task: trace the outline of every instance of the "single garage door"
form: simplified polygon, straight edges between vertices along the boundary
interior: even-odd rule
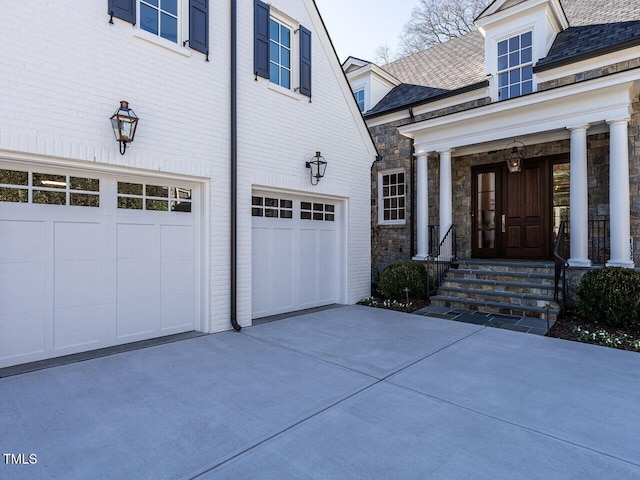
[[[164,179],[148,179],[42,167],[2,163],[0,167],[0,330],[0,367],[192,330],[196,327],[199,313],[197,292],[198,262],[196,185]]]
[[[257,318],[335,303],[339,302],[341,253],[340,244],[340,203],[334,200],[310,199],[285,194],[255,192],[252,198],[252,317]]]

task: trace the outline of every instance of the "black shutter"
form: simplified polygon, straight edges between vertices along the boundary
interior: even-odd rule
[[[189,47],[208,56],[208,29],[209,24],[208,5],[208,0],[190,0],[189,5]]]
[[[254,73],[258,76],[265,78],[269,78],[269,49],[270,41],[269,37],[270,9],[269,5],[259,0],[255,0],[254,7]]]
[[[311,32],[301,25],[300,28],[300,93],[307,96],[311,97]]]
[[[136,0],[108,0],[108,13],[111,17],[110,23],[114,23],[112,21],[113,17],[119,18],[135,25],[136,23]]]

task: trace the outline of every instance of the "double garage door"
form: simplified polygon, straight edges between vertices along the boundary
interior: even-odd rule
[[[197,185],[165,179],[140,178],[15,164],[1,163],[0,168],[0,331],[0,367],[53,357],[192,330],[197,327],[198,299]]]
[[[300,197],[283,193],[265,192],[254,192],[252,199],[252,315],[254,319],[297,310],[338,303],[341,286],[341,250],[340,246],[341,202],[328,199]]]

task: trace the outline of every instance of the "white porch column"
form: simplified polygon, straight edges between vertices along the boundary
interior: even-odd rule
[[[630,268],[635,267],[631,256],[630,215],[629,161],[628,152],[628,125],[629,117],[607,121],[610,127],[610,235],[611,257],[607,264],[609,266],[618,266]]]
[[[430,252],[428,251],[429,239],[428,224],[429,220],[428,213],[428,174],[427,153],[422,153],[417,156],[417,186],[416,190],[417,210],[417,251],[414,260],[424,260]]]
[[[451,157],[452,149],[439,152],[440,156],[440,204],[439,208],[440,214],[440,223],[439,227],[440,231],[440,240],[442,240],[450,227],[453,223],[452,187],[452,170]]]
[[[588,187],[587,164],[587,124],[569,128],[571,133],[570,148],[570,250],[571,256],[569,260],[570,267],[591,267],[591,261],[588,257]]]

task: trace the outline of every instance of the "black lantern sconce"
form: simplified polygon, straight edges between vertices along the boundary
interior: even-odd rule
[[[508,167],[510,173],[520,173],[522,166],[522,162],[526,155],[526,146],[521,142],[514,140],[507,145],[503,151],[503,154]]]
[[[112,116],[110,119],[116,140],[119,142],[121,155],[125,154],[127,143],[133,142],[136,131],[138,120],[139,120],[135,113],[129,107],[127,101],[121,101],[120,106]]]
[[[320,179],[324,176],[327,164],[327,163],[321,155],[321,152],[317,151],[315,156],[311,160],[306,162],[306,168],[310,168],[310,179],[312,185],[317,185]]]

